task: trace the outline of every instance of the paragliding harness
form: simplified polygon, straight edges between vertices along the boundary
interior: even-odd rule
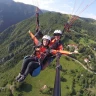
[[[34,64],[36,59],[36,64],[37,62],[40,66],[38,68],[34,69],[34,70],[31,74],[31,76],[35,77],[35,76],[39,75],[41,70],[42,70],[43,62],[46,58],[49,53],[47,49],[46,51],[42,53],[43,57],[44,58],[40,57],[42,58],[39,58],[34,55],[30,56],[26,56],[25,55],[24,60],[31,57],[32,58],[33,58]],[[40,45],[40,46],[36,46],[37,48],[41,46],[43,45]],[[35,54],[35,50],[34,53],[32,54]]]
[[[40,28],[39,23],[39,11],[38,13],[39,9],[37,6],[36,11],[36,28],[35,33],[36,31],[35,37],[40,37],[40,38],[43,36],[42,31],[41,33],[39,26]],[[39,75],[41,70],[41,66],[40,66],[34,70],[31,74],[31,76],[35,77],[35,76]],[[25,61],[25,59],[31,57],[29,56],[25,56],[24,59]],[[40,63],[40,61],[37,62]],[[34,46],[35,48],[35,43]],[[34,52],[33,53],[34,55]]]
[[[59,45],[60,46],[61,45],[61,41],[59,40],[57,40],[57,42],[56,40],[54,44],[50,46],[50,49],[57,49]],[[56,38],[52,37],[51,41],[55,39]]]
[[[40,37],[40,39],[43,35],[40,30],[39,21],[39,12],[38,11],[39,9],[37,7],[36,14],[36,29],[35,33],[36,31],[35,37]],[[31,75],[34,77],[38,75],[39,75],[40,72],[42,68],[41,69],[41,65],[33,71]],[[51,49],[55,49],[59,46],[60,42],[61,41],[57,41],[49,48]],[[50,58],[49,63],[53,61],[53,59],[57,56],[52,56],[54,57]],[[29,58],[27,57],[23,59]],[[35,38],[35,40],[36,40],[36,39]],[[35,45],[35,44],[34,43],[34,45]],[[46,56],[45,55],[45,57],[46,57]],[[40,62],[39,61],[39,63],[40,63]]]
[[[34,77],[40,74],[41,68],[41,66],[37,67],[39,68],[33,69],[35,70],[31,73],[29,74],[33,77]],[[28,58],[30,58],[30,56],[26,56],[25,55],[24,60]],[[38,65],[40,63],[39,59],[38,61]],[[34,59],[35,59],[35,58],[34,57]],[[36,59],[37,59],[37,58],[36,57]],[[35,62],[34,61],[34,63],[35,63]]]
[[[67,51],[63,51],[63,50],[56,50],[57,48],[61,44],[60,42],[62,41],[57,41],[49,47],[49,49],[46,51],[48,53],[45,55],[45,58],[42,60],[42,63],[44,59],[46,58],[46,56],[50,53],[50,50],[51,50],[51,53],[54,53],[54,54],[58,53],[58,52],[62,54],[71,54],[70,52]],[[32,76],[37,76],[40,72],[42,70],[42,66],[40,66],[34,70],[34,72],[32,73]],[[34,34],[31,34],[31,37],[32,37],[33,41],[35,42],[36,41],[37,43],[35,43],[37,46],[39,43],[38,39],[34,36]],[[52,58],[50,57],[50,60],[48,61],[48,63],[52,62],[54,58],[53,57],[56,57],[56,55],[52,56]],[[36,75],[33,75],[33,73]],[[34,39],[36,39],[34,40]],[[35,70],[37,70],[35,71]],[[40,43],[41,44],[41,43]],[[52,50],[51,50],[52,49]],[[34,53],[33,53],[34,54]],[[26,58],[25,58],[26,59]],[[40,62],[41,63],[41,62]],[[35,74],[36,73],[36,74]]]
[[[49,53],[51,49],[55,49],[60,45],[60,41],[56,41],[47,51],[43,60],[40,59],[42,58],[38,59],[38,64],[40,64],[40,66],[34,70],[31,74],[31,76],[35,77],[35,76],[39,75],[41,70],[42,70],[42,65],[43,61],[47,56]],[[56,56],[57,55],[52,55],[54,56],[50,56],[50,60],[47,62],[51,63]],[[25,61],[26,58],[30,58],[30,56],[25,56],[24,59]],[[41,46],[40,44],[39,48]],[[48,51],[49,51],[49,52],[48,53]],[[34,54],[34,53],[33,52],[33,54]],[[36,59],[36,58],[35,57],[35,59]]]

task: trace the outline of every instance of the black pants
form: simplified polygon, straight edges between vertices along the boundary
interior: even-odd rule
[[[23,63],[22,65],[21,72],[20,73],[25,76],[26,76],[30,73],[31,75],[33,71],[40,66],[38,60],[35,59],[31,57],[27,58],[26,58]]]

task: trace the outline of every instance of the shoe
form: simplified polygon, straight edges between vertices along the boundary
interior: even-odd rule
[[[19,73],[17,77],[14,79],[17,80],[21,77],[21,73]]]
[[[20,75],[22,76],[16,81],[20,82],[24,81],[25,77],[24,75]]]

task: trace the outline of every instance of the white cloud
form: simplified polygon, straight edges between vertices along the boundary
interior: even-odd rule
[[[29,1],[25,0],[13,0],[16,2],[22,2],[26,4],[30,4],[34,5],[38,6],[36,5],[43,7],[41,6],[45,6],[46,4],[46,6],[52,3],[54,3],[54,0],[27,0]]]
[[[91,13],[87,15],[87,17],[92,18],[96,20],[96,15],[92,13]]]
[[[63,7],[66,8],[72,9],[72,7],[70,5],[66,4],[64,4],[63,6],[62,4],[62,9]]]
[[[52,8],[53,7],[49,7],[51,6],[49,5],[54,3],[54,0],[37,0],[39,1],[38,4],[39,2],[39,7],[42,9],[51,10]]]
[[[38,0],[38,3],[42,4],[46,4],[47,5],[55,2],[53,1],[55,0]]]
[[[83,15],[82,16],[86,18],[91,18],[96,20],[96,14],[90,13],[83,13]]]
[[[22,2],[26,4],[32,4],[33,5],[34,4],[33,0],[27,0],[29,1],[25,0],[13,0],[16,2]]]

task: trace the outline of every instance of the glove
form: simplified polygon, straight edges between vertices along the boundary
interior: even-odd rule
[[[40,51],[40,48],[35,48],[36,51]]]
[[[35,50],[38,51],[40,50],[40,46],[35,46]]]

